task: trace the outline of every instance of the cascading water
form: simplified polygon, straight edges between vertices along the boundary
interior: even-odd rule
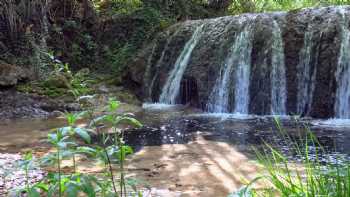
[[[155,52],[157,47],[156,43],[154,43],[152,49],[151,54],[148,59],[147,64],[146,70],[144,76],[144,81],[145,87],[144,87],[147,92],[147,96],[146,101],[151,102],[151,89],[152,82],[153,80],[151,78],[152,62],[153,56]]]
[[[159,72],[158,72],[160,67],[163,62],[165,54],[169,49],[169,47],[170,43],[177,34],[180,31],[176,31],[171,35],[170,35],[168,39],[167,38],[166,43],[163,49],[160,57],[157,61],[155,66],[156,70],[155,74],[154,74],[153,78],[151,78],[152,60],[157,45],[155,44],[152,49],[151,55],[147,62],[147,66],[145,74],[145,82],[144,82],[146,86],[145,89],[147,89],[148,95],[148,101],[152,101],[152,92],[156,78],[158,77]]]
[[[297,66],[298,91],[297,96],[297,113],[300,115],[305,115],[310,111],[312,102],[314,87],[316,72],[316,64],[313,69],[311,63],[313,51],[312,52],[313,44],[313,34],[312,30],[313,26],[310,25],[304,36],[304,43],[302,48],[299,54],[299,63]],[[318,53],[313,53],[316,54]]]
[[[180,101],[194,107],[206,108],[207,112],[218,113],[227,113],[269,115],[285,115],[292,113],[319,118],[350,118],[350,17],[350,6],[302,9],[291,13],[278,13],[246,14],[238,16],[229,16],[204,20],[205,28],[198,26],[204,21],[184,22],[168,29],[170,36],[177,33],[176,39],[187,39],[187,43],[181,52],[177,51],[179,46],[174,39],[161,37],[156,44],[162,44],[156,47],[153,59],[148,62],[152,67],[145,74],[149,83],[144,85],[152,99],[165,104],[173,104]],[[187,87],[183,76],[186,71],[186,77],[191,83],[189,92],[180,90],[180,87]],[[131,79],[139,83],[140,77],[137,75]],[[195,30],[190,39],[188,35],[189,30]],[[151,54],[152,47],[148,47],[147,55]],[[147,58],[142,57],[143,62]],[[152,88],[153,84],[158,88]]]
[[[336,118],[349,119],[350,117],[350,38],[349,21],[348,16],[345,15],[345,9],[339,9],[339,13],[341,16],[340,24],[341,26],[341,44],[340,53],[338,61],[336,77],[337,81],[337,86],[335,106],[335,114]]]
[[[191,38],[186,44],[179,57],[178,57],[173,69],[170,74],[165,85],[162,90],[159,100],[160,103],[171,104],[176,104],[176,98],[179,93],[180,85],[180,83],[189,61],[193,50],[196,46],[201,37],[204,24],[203,24],[196,28],[196,29]]]
[[[250,25],[248,25],[240,36],[238,42],[240,46],[238,52],[237,57],[238,59],[236,72],[235,95],[235,104],[234,113],[247,114],[249,113],[249,94],[250,76],[251,62],[252,42],[252,37],[253,33]]]
[[[282,37],[281,32],[279,25],[276,20],[273,20],[272,32],[271,57],[271,62],[272,66],[271,75],[271,114],[276,115],[286,115],[286,97],[287,93],[286,88],[286,71],[284,59],[284,49]]]
[[[229,107],[230,82],[232,79],[232,74],[234,70],[236,71],[235,76],[235,106],[234,113],[248,114],[249,96],[249,88],[251,60],[252,42],[251,38],[253,33],[250,25],[247,25],[239,34],[235,40],[231,48],[228,56],[225,61],[224,65],[221,70],[219,78],[217,80],[213,90],[210,96],[210,101],[208,105],[208,111],[216,113],[226,113],[230,112]],[[233,68],[236,66],[238,68]]]

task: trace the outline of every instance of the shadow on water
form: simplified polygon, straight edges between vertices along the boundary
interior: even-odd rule
[[[259,171],[259,166],[255,165],[255,155],[252,147],[262,149],[265,142],[270,143],[285,153],[293,153],[290,141],[283,139],[277,129],[273,117],[251,116],[242,116],[222,114],[207,114],[182,106],[151,106],[136,114],[136,118],[145,125],[138,129],[128,129],[125,136],[125,142],[135,148],[136,153],[128,159],[127,168],[130,175],[147,181],[152,187],[169,189],[173,191],[189,192],[189,196],[226,196],[230,192],[237,190],[244,184],[244,180],[253,180]],[[322,156],[326,162],[338,157],[349,159],[350,151],[350,145],[346,142],[350,142],[350,127],[343,123],[334,125],[326,121],[310,120],[301,120],[297,123],[291,118],[281,116],[281,122],[285,131],[289,134],[293,141],[302,144],[300,136],[305,136],[304,124],[309,125],[311,130],[316,136],[321,145],[325,148],[325,152]],[[46,139],[48,131],[53,128],[62,126],[66,123],[63,119],[53,120],[21,120],[4,122],[0,123],[0,152],[16,152],[24,148],[33,148],[36,143],[40,143]],[[292,159],[303,159],[295,154],[291,154]],[[92,167],[88,165],[89,171]]]
[[[127,132],[125,137],[126,143],[139,150],[144,146],[159,146],[165,144],[186,144],[195,140],[199,136],[203,137],[205,140],[223,142],[235,147],[238,150],[249,155],[255,154],[253,148],[263,148],[265,143],[271,144],[276,148],[284,153],[289,154],[291,158],[296,157],[300,157],[293,150],[295,145],[302,147],[306,144],[305,139],[308,134],[308,129],[316,137],[319,144],[315,143],[307,142],[310,147],[310,154],[313,154],[314,146],[321,146],[324,151],[320,154],[328,158],[320,159],[326,161],[339,157],[348,159],[350,154],[350,145],[346,142],[350,140],[350,127],[321,126],[316,124],[312,124],[314,120],[302,119],[296,120],[292,117],[281,117],[280,120],[283,128],[283,132],[288,133],[289,140],[281,133],[276,126],[274,117],[268,116],[249,116],[245,117],[230,115],[224,115],[196,113],[183,106],[156,109],[146,109],[143,113],[138,114],[138,118],[143,122],[145,126],[139,129],[131,129]]]
[[[283,152],[291,152],[291,141],[284,139],[277,128],[273,117],[265,116],[242,116],[222,114],[204,114],[200,111],[183,106],[153,105],[146,105],[144,110],[135,115],[144,125],[141,129],[128,129],[125,135],[125,141],[137,151],[141,150],[145,146],[158,146],[166,144],[187,144],[196,140],[199,136],[206,140],[226,143],[238,150],[249,155],[254,152],[252,147],[260,147],[267,143],[271,144]],[[331,155],[333,157],[339,156],[349,158],[350,152],[350,132],[350,124],[346,124],[347,122],[336,120],[329,120],[325,121],[302,119],[297,122],[292,117],[281,117],[281,122],[284,130],[291,138],[293,142],[297,142],[301,145],[306,142],[301,140],[306,136],[305,124],[310,129],[324,149],[327,156]],[[35,143],[46,139],[48,131],[53,128],[59,127],[65,125],[65,120],[61,119],[48,119],[44,120],[26,120],[6,121],[0,122],[0,151],[6,151],[12,148],[30,147]]]

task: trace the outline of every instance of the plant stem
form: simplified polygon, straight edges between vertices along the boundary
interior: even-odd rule
[[[112,165],[107,151],[105,147],[103,147],[104,151],[106,155],[109,168],[111,179],[113,187],[113,189],[115,193],[116,195],[117,193],[117,189],[116,189],[114,177]]]
[[[75,153],[73,153],[73,163],[74,171],[74,175],[76,172],[76,160]]]
[[[28,194],[29,192],[29,177],[28,173],[29,175],[28,170],[28,166],[26,166],[25,169],[26,183],[26,188]]]
[[[121,151],[121,158],[120,165],[121,181],[121,188],[125,189],[124,190],[124,196],[126,197],[126,187],[124,173],[124,159],[125,161],[124,154],[125,156],[123,145],[124,147],[123,141],[124,131],[122,131],[121,136],[118,136],[118,142],[119,148]],[[123,196],[123,193],[120,194]],[[123,191],[122,189],[121,191]]]
[[[123,190],[125,183],[124,185],[124,180],[123,165],[123,159],[121,159],[120,164],[120,186],[121,196],[123,196]],[[123,148],[119,149],[121,150],[121,157],[123,157]],[[126,193],[125,190],[124,193]]]
[[[121,196],[123,196],[123,189],[124,191],[124,196],[126,197],[126,187],[124,173],[124,159],[122,159],[120,165],[121,181],[121,185],[120,183],[121,187]],[[123,147],[121,150],[121,153],[123,156],[124,152]]]
[[[58,184],[59,190],[59,197],[62,197],[61,190],[61,173],[60,158],[60,149],[57,145],[57,152],[58,168],[58,182],[59,186]]]
[[[102,147],[106,155],[107,161],[107,165],[105,163],[106,167],[108,164],[110,174],[111,182],[112,180],[113,189],[116,195],[117,195],[117,191],[114,178],[113,170],[111,162],[104,142],[105,140],[106,139],[102,138]],[[93,118],[93,111],[90,115],[91,120],[92,118],[93,125],[96,129],[98,135],[101,134],[102,134],[99,129],[94,119]],[[107,169],[106,171],[108,171]]]

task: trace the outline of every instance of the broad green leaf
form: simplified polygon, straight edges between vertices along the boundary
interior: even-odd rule
[[[84,140],[85,142],[90,143],[91,143],[91,138],[87,131],[87,130],[78,127],[74,129],[74,132]]]
[[[120,106],[120,102],[115,100],[116,99],[110,99],[109,102],[109,111],[111,112],[115,112],[118,108]]]
[[[73,130],[74,129],[70,126],[66,127],[63,127],[58,129],[59,131],[60,132],[61,132],[63,136],[67,136],[72,134]]]
[[[84,146],[82,147],[78,147],[76,151],[78,153],[82,154],[86,154],[90,156],[96,156],[97,152],[97,150],[93,148]]]
[[[49,187],[48,185],[42,182],[38,182],[40,183],[36,183],[33,187],[37,188],[45,192],[47,192]]]
[[[33,155],[31,151],[30,151],[26,153],[24,157],[25,158],[23,159],[28,161],[33,159]]]
[[[58,196],[58,183],[54,183],[56,184],[50,184],[47,194],[48,197],[51,197]]]
[[[65,191],[67,195],[67,197],[76,197],[78,196],[79,188],[76,184],[69,182],[70,183],[66,184],[66,191]]]
[[[49,133],[51,134],[48,134],[48,139],[51,144],[57,144],[58,138],[57,134],[53,133]]]
[[[121,122],[125,122],[132,125],[133,126],[138,127],[142,127],[142,125],[139,121],[134,118],[123,116],[125,117],[122,117],[120,118],[118,123]]]
[[[90,178],[87,176],[83,176],[81,180],[81,188],[84,193],[87,194],[88,197],[95,197],[96,195],[95,190]]]
[[[33,187],[29,189],[28,193],[28,197],[40,197],[40,193],[34,188]]]

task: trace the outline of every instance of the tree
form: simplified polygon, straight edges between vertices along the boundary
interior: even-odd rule
[[[230,6],[232,4],[233,0],[208,0],[208,6],[211,8],[221,10],[227,10]]]

